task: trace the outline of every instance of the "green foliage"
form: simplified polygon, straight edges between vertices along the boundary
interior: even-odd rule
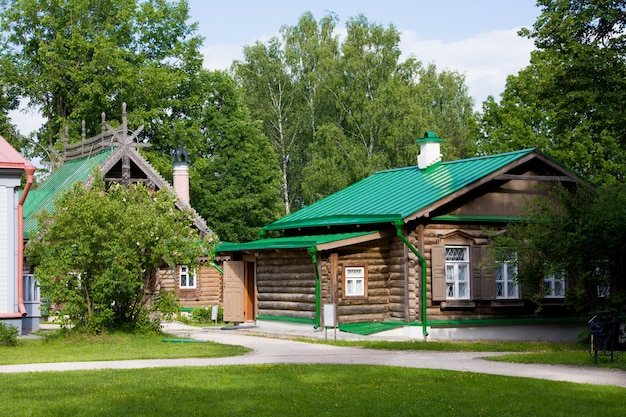
[[[201,110],[198,114],[197,123],[202,133],[207,139],[201,142],[196,151],[202,158],[193,160],[191,179],[191,204],[199,212],[222,241],[240,242],[257,239],[259,228],[277,219],[279,214],[279,173],[274,152],[257,124],[251,118],[233,79],[225,73],[217,71],[203,73],[203,83],[206,93]]]
[[[152,308],[153,311],[160,315],[161,320],[170,321],[177,315],[180,310],[181,305],[180,300],[175,290],[161,290],[155,296],[154,302]]]
[[[146,134],[166,133],[161,126],[173,124],[179,113],[165,110],[183,108],[188,86],[195,73],[201,69],[202,57],[199,51],[203,39],[197,35],[197,24],[188,24],[189,12],[187,1],[170,2],[163,0],[103,0],[96,2],[84,0],[1,0],[0,27],[3,31],[0,76],[2,84],[15,90],[17,94],[40,108],[46,122],[37,135],[37,141],[45,147],[54,144],[65,126],[70,126],[71,140],[79,139],[82,119],[86,122],[87,136],[100,133],[100,113],[119,114],[122,102],[128,103],[129,119],[133,124],[146,124]]]
[[[192,310],[192,319],[197,322],[203,324],[212,323],[212,309],[208,307],[204,308],[196,308]],[[223,320],[223,308],[219,305],[218,310],[217,322],[222,324]]]
[[[483,104],[482,131],[483,137],[478,146],[482,154],[530,147],[537,147],[596,183],[613,183],[623,181],[626,176],[626,121],[624,115],[624,103],[626,99],[626,14],[623,2],[614,1],[564,0],[539,0],[538,5],[543,11],[532,29],[522,30],[521,35],[533,38],[538,49],[532,53],[530,65],[508,80],[500,103],[496,104],[492,98]]]
[[[518,279],[529,290],[533,291],[538,301],[544,297],[543,277],[556,273],[564,275],[566,283],[566,302],[582,315],[588,315],[598,310],[611,309],[623,311],[626,304],[626,260],[624,249],[626,242],[626,186],[605,186],[597,190],[586,186],[580,186],[572,190],[555,188],[548,197],[537,197],[525,208],[522,215],[526,220],[518,224],[509,225],[507,234],[495,234],[491,247],[497,259],[510,258],[509,253],[517,253]]]
[[[35,266],[35,274],[40,285],[42,297],[49,298],[58,309],[59,315],[67,315],[74,324],[82,325],[96,333],[116,328],[150,327],[146,307],[156,286],[153,278],[157,269],[164,266],[182,264],[194,267],[198,262],[198,257],[213,250],[211,238],[201,240],[193,225],[193,214],[175,208],[173,196],[167,191],[152,191],[140,183],[129,187],[113,184],[106,190],[103,181],[97,178],[89,189],[79,183],[58,198],[53,214],[43,212],[38,215],[39,231],[30,241],[26,251],[29,262]]]
[[[13,347],[18,345],[17,337],[19,334],[19,330],[14,326],[10,325],[0,322],[0,346],[11,346]]]
[[[399,31],[391,25],[386,27],[369,22],[362,14],[347,21],[347,35],[342,42],[334,32],[337,22],[336,16],[330,14],[316,22],[311,13],[304,13],[296,26],[283,26],[279,37],[244,48],[244,60],[233,65],[236,79],[245,92],[245,99],[253,117],[262,121],[264,132],[274,149],[281,172],[282,202],[286,213],[304,206],[367,176],[378,170],[415,164],[419,150],[414,141],[426,131],[434,130],[447,141],[443,149],[444,159],[456,159],[474,155],[473,138],[477,133],[473,104],[461,75],[448,71],[438,72],[433,65],[423,66],[413,58],[400,62]]]
[[[172,154],[177,147],[185,146],[190,157],[191,203],[222,240],[237,241],[255,239],[258,228],[278,218],[278,169],[275,156],[258,126],[252,121],[232,80],[225,73],[203,70],[200,49],[203,40],[197,33],[197,23],[189,23],[189,2],[160,0],[104,0],[96,2],[84,0],[0,0],[0,28],[4,34],[0,51],[0,84],[7,95],[0,98],[0,130],[5,109],[14,108],[19,96],[40,107],[46,122],[34,139],[33,155],[56,144],[67,126],[70,143],[80,140],[81,124],[84,119],[87,137],[101,133],[101,112],[110,117],[119,114],[122,104],[127,103],[129,126],[145,126],[138,139],[149,141],[152,147],[144,153],[153,166],[168,179],[172,178]],[[32,143],[17,143],[27,149]]]

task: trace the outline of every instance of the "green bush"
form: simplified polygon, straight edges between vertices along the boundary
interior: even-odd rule
[[[171,321],[175,317],[176,317],[181,307],[179,298],[174,290],[162,290],[155,296],[155,300],[153,308],[154,311],[158,311],[163,320],[167,321]]]
[[[7,325],[3,323],[0,323],[0,346],[17,346],[18,342],[17,338],[19,334],[19,330],[15,326],[11,325]]]
[[[212,307],[205,307],[203,308],[196,308],[192,310],[192,319],[199,323],[212,323]],[[220,305],[218,308],[218,313],[217,322],[223,322],[223,310]]]

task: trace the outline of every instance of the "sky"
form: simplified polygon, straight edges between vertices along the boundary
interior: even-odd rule
[[[335,14],[339,21],[337,27],[339,34],[345,33],[345,21],[362,14],[371,22],[388,27],[392,25],[401,32],[401,60],[413,56],[423,63],[436,65],[438,70],[453,70],[465,76],[470,95],[475,99],[475,110],[480,110],[482,102],[491,94],[497,100],[504,89],[507,75],[515,74],[529,64],[530,54],[534,47],[532,41],[516,34],[521,27],[531,27],[540,13],[533,0],[301,0],[189,0],[191,21],[199,23],[199,34],[205,38],[202,50],[205,67],[209,69],[228,69],[234,60],[241,60],[243,47],[258,42],[266,42],[273,36],[278,36],[281,26],[296,26],[300,17],[306,12],[311,12],[317,21],[329,13]],[[33,111],[11,112],[11,116],[21,134],[27,134],[38,128],[43,120]]]
[[[272,36],[278,35],[281,26],[296,26],[300,17],[307,11],[311,12],[317,21],[330,12],[336,14],[339,20],[338,29],[345,31],[346,20],[362,14],[371,22],[387,27],[392,23],[401,33],[401,60],[413,56],[425,64],[435,64],[438,70],[454,70],[464,75],[471,94],[475,99],[477,107],[491,94],[497,100],[504,89],[507,76],[516,73],[529,64],[530,54],[534,47],[532,40],[518,36],[517,31],[523,27],[531,28],[540,13],[533,0],[298,0],[232,0],[228,1],[202,0],[189,0],[191,17],[199,23],[199,31],[205,38],[203,50],[205,67],[212,69],[227,69],[233,60],[242,59],[242,48],[246,45],[252,45],[257,41],[265,42]]]

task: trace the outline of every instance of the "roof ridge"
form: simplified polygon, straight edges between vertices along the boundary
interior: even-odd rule
[[[521,150],[513,151],[490,155],[484,155],[461,159],[449,161],[440,162],[440,164],[445,165],[460,163],[477,160],[481,160],[500,157],[508,156],[516,154],[524,154],[529,153],[537,149],[533,147]],[[385,169],[374,172],[372,175],[380,173],[393,172],[412,169],[417,169],[423,171],[416,165],[394,168]]]
[[[450,161],[442,162],[442,164],[448,164],[459,163],[477,160],[481,160],[502,157],[509,156],[517,154],[527,154],[537,149],[533,147],[515,151],[511,151],[497,154],[489,155],[484,155],[468,158]]]

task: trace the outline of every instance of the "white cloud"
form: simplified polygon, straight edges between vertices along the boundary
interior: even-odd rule
[[[224,45],[210,45],[202,49],[201,52],[204,57],[204,67],[210,70],[227,70],[235,60],[242,60],[242,50],[244,45],[240,44]]]
[[[403,52],[403,58],[411,55],[426,64],[434,63],[439,71],[444,69],[453,70],[465,75],[470,94],[475,100],[476,109],[479,109],[483,101],[492,94],[497,100],[504,89],[507,76],[514,74],[528,65],[530,61],[530,53],[534,48],[533,41],[517,35],[518,29],[485,32],[464,40],[446,43],[440,40],[419,40],[414,32],[403,31],[400,48]]]
[[[39,129],[43,124],[45,120],[40,114],[37,107],[28,106],[28,100],[21,100],[18,110],[10,111],[8,115],[20,134],[27,136],[31,133]]]
[[[201,49],[201,52],[204,57],[203,66],[210,70],[225,70],[229,69],[234,61],[243,59],[243,50],[244,46],[253,45],[257,42],[266,43],[269,41],[272,36],[276,36],[279,34],[274,34],[261,36],[248,42],[229,44],[220,44],[208,45]]]

